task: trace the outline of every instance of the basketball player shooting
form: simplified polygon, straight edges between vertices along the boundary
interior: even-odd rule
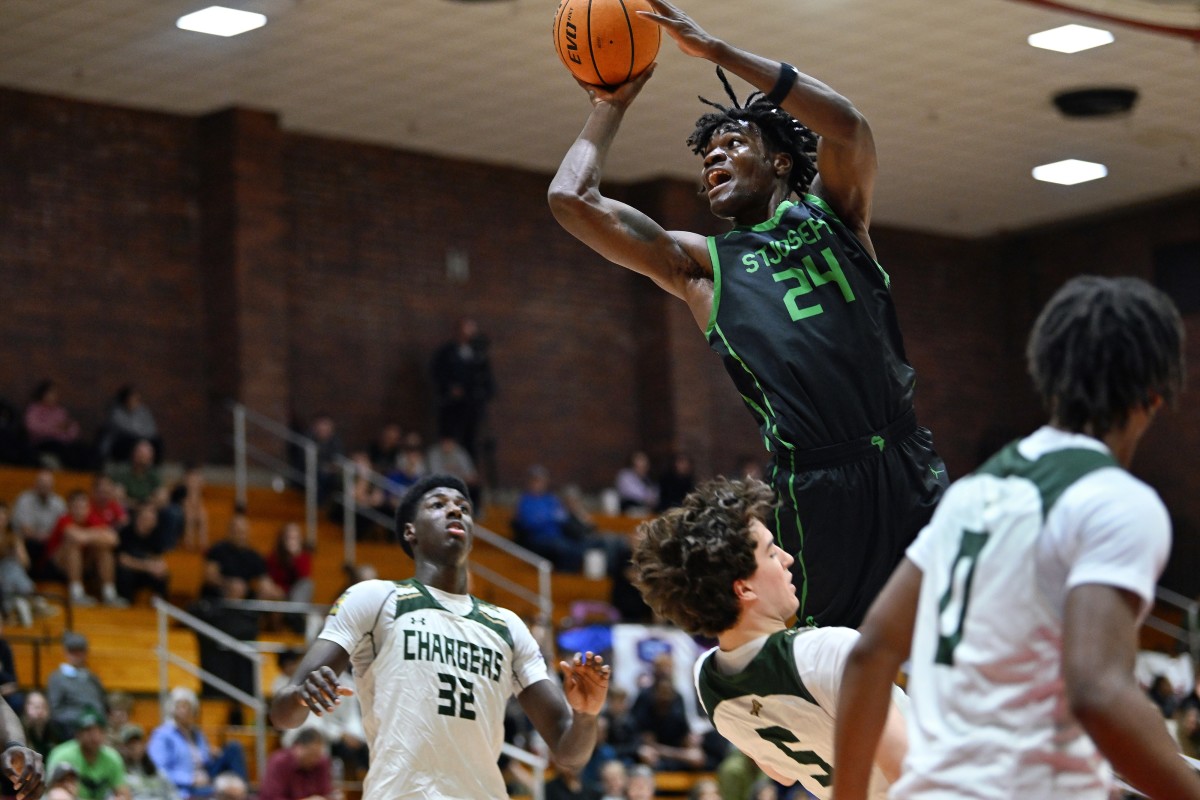
[[[915,374],[907,359],[890,294],[890,278],[877,261],[868,231],[877,158],[870,125],[847,98],[792,66],[738,49],[713,36],[667,0],[649,0],[655,12],[642,15],[658,23],[685,54],[714,62],[732,102],[700,117],[687,143],[702,158],[701,181],[713,214],[731,222],[734,229],[718,238],[664,229],[641,211],[602,195],[600,185],[606,157],[626,112],[655,69],[611,90],[582,83],[593,107],[580,136],[567,153],[548,191],[551,210],[564,228],[608,260],[646,276],[687,305],[755,417],[772,458],[768,477],[782,504],[769,522],[779,545],[795,559],[791,569],[800,598],[799,620],[815,624],[856,626],[908,545],[929,517],[946,484],[944,464],[933,450],[930,433],[917,425],[912,403]],[[740,106],[721,70],[728,70],[759,90]]]

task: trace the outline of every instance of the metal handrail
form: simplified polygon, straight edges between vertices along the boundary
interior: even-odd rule
[[[1157,603],[1179,608],[1184,613],[1184,626],[1179,626],[1154,616],[1152,612],[1146,619],[1145,625],[1175,638],[1186,646],[1195,663],[1200,662],[1200,601],[1159,585],[1155,591],[1155,599]]]
[[[284,425],[239,403],[231,403],[234,426],[233,436],[236,502],[244,508],[247,500],[247,458],[252,454],[262,463],[294,477],[302,477],[305,490],[305,525],[306,539],[310,546],[315,545],[317,537],[317,445],[313,440],[296,433]],[[247,426],[251,424],[268,434],[289,444],[303,449],[305,466],[302,474],[288,463],[286,471],[277,469],[284,462],[247,442]]]

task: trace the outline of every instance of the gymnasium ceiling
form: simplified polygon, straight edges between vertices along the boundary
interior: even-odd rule
[[[881,158],[874,220],[893,226],[970,237],[1023,229],[1200,189],[1200,46],[1195,38],[1158,33],[1015,0],[688,0],[684,6],[704,27],[734,43],[791,62],[849,96],[872,122]],[[208,0],[0,0],[0,86],[181,114],[200,114],[233,105],[277,111],[286,129],[552,173],[588,113],[586,98],[557,60],[549,33],[556,0],[500,0],[490,3],[443,0],[226,0],[221,4],[268,14],[267,27],[228,39],[176,30],[177,17],[211,4]],[[720,100],[722,92],[709,64],[683,56],[665,36],[656,74],[631,110],[610,159],[609,177],[629,181],[666,175],[695,179],[698,163],[682,144],[701,109],[696,94]],[[1063,119],[1049,100],[1059,90],[1094,85],[1135,86],[1142,95],[1132,114],[1099,120]],[[1111,29],[1116,42],[1071,56],[1029,47],[1026,36],[1072,21]],[[1070,187],[1033,181],[1031,167],[1068,157],[1101,162],[1109,167],[1108,178]],[[1095,6],[1141,6],[1200,20],[1198,0],[1077,0]]]

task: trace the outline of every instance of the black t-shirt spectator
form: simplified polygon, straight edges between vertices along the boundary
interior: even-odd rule
[[[120,529],[119,538],[119,551],[140,559],[161,557],[167,550],[161,524],[157,526],[147,535],[143,536],[136,534],[133,522]]]
[[[254,549],[238,545],[228,541],[221,541],[212,546],[205,555],[205,560],[217,564],[223,578],[241,578],[251,586],[258,579],[267,574],[266,559]]]

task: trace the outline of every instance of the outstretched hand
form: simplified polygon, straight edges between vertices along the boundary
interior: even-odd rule
[[[298,702],[319,716],[332,711],[340,702],[341,697],[354,695],[353,690],[338,683],[336,673],[329,666],[322,666],[308,674],[302,683],[297,686],[295,696]]]
[[[655,12],[637,11],[636,13],[659,24],[675,41],[684,54],[695,57],[709,58],[717,41],[684,12],[666,0],[648,0]]]
[[[19,800],[36,800],[43,795],[45,777],[43,759],[42,755],[28,747],[12,746],[5,750],[0,758],[0,768],[12,784]]]
[[[576,653],[572,661],[560,661],[559,666],[563,676],[563,690],[568,703],[576,712],[597,715],[603,707],[607,694],[612,669],[603,663],[602,657],[589,651],[585,654]]]
[[[630,105],[640,92],[653,73],[656,68],[656,63],[652,63],[643,73],[631,80],[612,88],[587,83],[577,78],[577,82],[588,94],[593,106],[608,104],[624,109]]]

